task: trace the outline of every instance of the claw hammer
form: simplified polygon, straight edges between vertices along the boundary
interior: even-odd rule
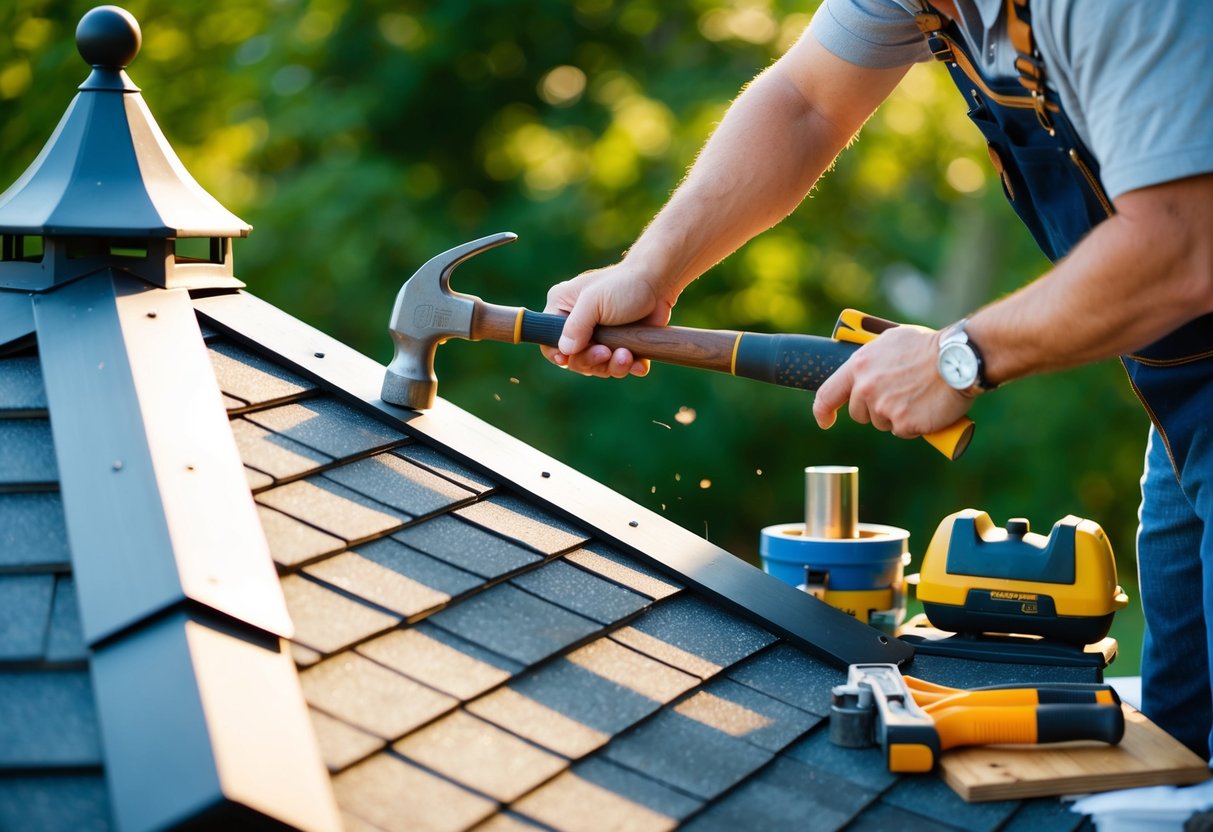
[[[385,402],[417,410],[432,408],[438,387],[433,363],[437,346],[452,338],[557,346],[566,319],[562,316],[488,303],[479,298],[452,290],[449,281],[455,268],[474,255],[517,239],[512,232],[502,232],[462,244],[430,259],[399,289],[389,327],[396,351],[385,373],[381,396]],[[832,338],[800,334],[772,334],[648,325],[599,326],[593,340],[612,349],[627,348],[637,356],[655,361],[717,371],[788,387],[815,390],[864,343],[896,324],[848,310],[842,316]],[[950,459],[957,459],[969,445],[974,423],[964,418],[948,428],[923,437]]]

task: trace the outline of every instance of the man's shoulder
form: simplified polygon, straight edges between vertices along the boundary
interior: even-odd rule
[[[871,67],[893,67],[927,59],[931,56],[913,19],[918,4],[913,0],[824,0],[813,19],[811,30],[820,43],[837,56],[856,64]]]

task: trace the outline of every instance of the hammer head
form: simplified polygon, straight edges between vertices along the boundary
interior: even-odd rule
[[[431,408],[436,396],[437,380],[434,370],[434,358],[437,346],[451,338],[470,338],[477,297],[452,291],[449,285],[451,274],[460,263],[481,252],[518,239],[516,234],[503,232],[478,239],[453,248],[430,259],[405,282],[398,293],[389,325],[395,348],[395,354],[385,373],[381,396],[384,402],[417,410]]]

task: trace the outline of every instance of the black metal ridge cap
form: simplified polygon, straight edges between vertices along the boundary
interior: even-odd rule
[[[348,402],[390,424],[403,425],[418,440],[436,446],[461,462],[492,469],[496,477],[559,515],[590,528],[605,539],[656,568],[689,583],[727,609],[752,620],[838,668],[857,662],[908,662],[914,649],[771,577],[737,557],[441,398],[430,411],[417,412],[387,404],[380,397],[384,366],[249,293],[239,292],[195,298],[194,306],[210,326],[257,350],[268,351],[290,368],[314,380]]]

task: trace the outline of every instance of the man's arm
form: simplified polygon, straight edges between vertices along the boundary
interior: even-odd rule
[[[752,81],[731,106],[679,188],[618,264],[584,274],[551,288],[546,310],[569,313],[559,350],[543,349],[550,360],[585,374],[620,377],[630,372],[643,375],[647,368],[626,350],[611,351],[602,345],[589,345],[594,326],[642,321],[665,325],[678,296],[689,283],[754,236],[787,216],[802,200],[817,180],[909,68],[864,69],[834,56],[806,33],[782,58]]]
[[[966,329],[981,350],[990,382],[1001,383],[1036,373],[1058,370],[1130,352],[1145,346],[1199,316],[1213,311],[1213,234],[1213,177],[1212,173],[1127,192],[1115,200],[1117,214],[1101,223],[1048,273],[1013,294],[981,309],[970,318]],[[938,333],[898,327],[860,349],[816,394],[813,413],[822,428],[833,424],[837,410],[848,401],[851,418],[906,437],[928,433],[953,423],[973,402],[945,385],[936,372]]]

